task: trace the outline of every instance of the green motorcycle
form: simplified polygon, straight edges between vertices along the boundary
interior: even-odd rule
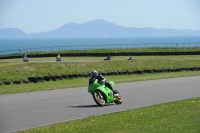
[[[113,102],[117,104],[121,104],[122,102],[122,97],[121,97],[119,92],[115,90],[116,94],[113,94],[113,91],[109,89],[109,88],[104,85],[106,84],[100,84],[96,81],[99,81],[96,79],[94,83],[89,86],[88,87],[88,92],[91,93],[94,99],[94,101],[98,104],[96,105],[103,106],[107,103],[113,103]],[[114,82],[112,81],[108,82],[110,83],[113,88],[114,86]]]

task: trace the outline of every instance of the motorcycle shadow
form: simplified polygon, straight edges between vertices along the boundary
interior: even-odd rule
[[[93,105],[81,105],[77,106],[70,106],[68,107],[75,108],[90,108],[101,107],[103,106]],[[102,107],[107,106],[111,106],[115,104],[107,104]]]

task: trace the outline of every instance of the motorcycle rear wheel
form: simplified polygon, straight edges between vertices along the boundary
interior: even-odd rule
[[[122,97],[121,97],[119,92],[115,90],[117,93],[118,94],[120,95],[116,97],[116,99],[115,103],[117,104],[121,104],[123,100]]]
[[[97,91],[92,94],[95,102],[98,104],[96,105],[103,106],[104,106],[106,102],[105,103],[105,98],[103,94],[100,93],[102,92]]]

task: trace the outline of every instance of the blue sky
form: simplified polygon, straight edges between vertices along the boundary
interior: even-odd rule
[[[182,29],[200,30],[200,0],[0,0],[0,29],[7,28],[18,28],[22,30],[27,33],[32,33],[48,31],[55,29],[65,24],[70,22],[79,23],[84,23],[88,21],[99,19],[103,19],[110,22],[120,25],[128,27],[136,27],[140,28],[145,27],[159,28]]]

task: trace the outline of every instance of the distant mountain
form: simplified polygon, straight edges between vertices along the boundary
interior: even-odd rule
[[[15,28],[6,28],[4,29],[0,29],[0,38],[9,37],[9,38],[16,37],[22,37],[26,36],[26,33],[19,29]]]
[[[18,29],[18,33],[16,28],[9,31],[8,30],[10,29],[4,29],[0,30],[0,35],[4,37],[6,36],[9,37],[19,37],[39,38],[93,38],[100,37],[98,38],[107,37],[151,37],[178,36],[200,36],[200,30],[195,31],[191,30],[183,29],[185,30],[164,29],[146,28],[140,28],[126,27],[114,24],[101,19],[98,19],[81,24],[75,23],[68,23],[54,30],[46,32],[36,33],[30,34],[26,34],[22,31]]]

